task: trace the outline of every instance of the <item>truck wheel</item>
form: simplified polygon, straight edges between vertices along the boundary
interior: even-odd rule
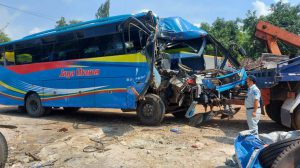
[[[280,113],[282,104],[283,104],[283,101],[270,101],[270,105],[269,103],[266,107],[266,112],[269,117],[274,121],[279,124],[281,124],[281,117]]]
[[[294,111],[293,115],[292,116],[292,128],[296,130],[300,130],[300,106],[298,106]]]
[[[283,167],[296,168],[300,167],[300,141],[297,141],[297,142],[289,146],[277,157],[272,166],[272,168],[281,168]]]
[[[8,149],[7,142],[3,135],[0,133],[0,168],[4,168],[5,166],[5,164],[7,160],[8,153]]]
[[[63,107],[63,110],[66,112],[77,112],[82,108],[78,107]]]
[[[165,106],[163,102],[160,97],[154,94],[147,94],[144,99],[145,100],[141,100],[138,104],[137,111],[137,115],[141,123],[147,125],[159,125],[162,121],[164,117],[165,113]]]
[[[288,139],[274,143],[270,145],[263,149],[259,155],[259,160],[262,166],[267,168],[271,167],[274,162],[277,158],[286,148],[295,143],[296,143],[300,142],[300,138],[291,138],[293,139]]]
[[[27,113],[32,117],[40,117],[48,113],[52,109],[43,107],[39,96],[37,93],[32,93],[26,98],[25,102],[26,108]]]

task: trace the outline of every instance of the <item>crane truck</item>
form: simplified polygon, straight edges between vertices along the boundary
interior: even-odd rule
[[[300,56],[293,57],[287,56],[283,56],[277,43],[279,39],[284,43],[300,48],[300,36],[287,31],[279,27],[273,25],[267,22],[259,21],[256,27],[256,37],[262,40],[266,41],[270,54],[263,54],[262,58],[263,67],[255,70],[250,71],[250,75],[251,74],[257,77],[257,86],[260,88],[267,115],[273,120],[278,123],[287,127],[295,129],[300,129]]]

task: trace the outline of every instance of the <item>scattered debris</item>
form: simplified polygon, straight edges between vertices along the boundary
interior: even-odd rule
[[[0,128],[15,129],[19,127],[12,125],[0,125]]]
[[[52,160],[40,163],[37,165],[33,167],[49,167],[55,165],[53,164],[59,160],[56,159],[54,160]]]
[[[25,156],[26,155],[30,157],[35,161],[41,161],[41,159],[37,156],[36,156],[29,152],[25,152]]]
[[[67,132],[69,130],[66,128],[62,128],[57,131],[58,132]]]
[[[72,139],[72,137],[70,135],[68,138],[67,136],[64,140],[63,138],[64,141],[68,141]]]
[[[234,160],[230,158],[231,159],[226,158],[225,165],[226,165],[230,167],[238,167],[238,165]]]
[[[111,149],[106,148],[103,146],[86,146],[83,150],[83,152],[87,153],[91,153],[96,152],[101,153],[111,150]]]
[[[198,146],[194,144],[195,145],[191,145],[192,148],[198,148]]]
[[[182,133],[180,129],[178,128],[173,128],[169,130],[172,132],[177,133]]]

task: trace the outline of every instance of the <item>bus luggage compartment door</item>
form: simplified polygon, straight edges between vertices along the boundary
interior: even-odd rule
[[[116,77],[108,78],[110,77],[105,77],[103,78],[96,78],[95,81],[95,87],[100,87],[99,91],[96,91],[95,93],[96,107],[103,108],[127,108],[127,85],[126,78],[124,77],[120,77],[114,78]]]

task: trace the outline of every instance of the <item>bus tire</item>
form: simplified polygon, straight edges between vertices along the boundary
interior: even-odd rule
[[[293,115],[292,116],[292,128],[296,130],[300,130],[300,106],[298,106],[294,111]]]
[[[281,114],[280,116],[281,111],[281,107],[283,103],[283,101],[273,101],[275,100],[269,102],[271,103],[267,105],[266,108],[266,112],[269,117],[270,118],[274,121],[279,124],[281,124]]]
[[[63,107],[63,110],[66,112],[77,112],[82,108],[78,107]]]
[[[259,156],[259,160],[262,166],[265,167],[270,167],[272,166],[274,162],[277,158],[286,148],[295,143],[296,143],[300,142],[300,138],[288,138],[290,139],[283,140],[272,144],[266,147],[260,152]]]
[[[295,168],[300,166],[300,141],[295,142],[297,143],[292,144],[285,149],[275,160],[272,166],[272,168],[280,168],[284,167]]]
[[[8,149],[7,142],[4,136],[0,133],[0,168],[4,168],[5,166],[6,160],[7,162],[8,153]]]
[[[26,109],[27,113],[32,117],[41,117],[46,114],[50,112],[47,111],[52,109],[49,108],[46,108],[42,106],[41,100],[38,94],[36,93],[30,93],[32,94],[28,95],[25,101]]]
[[[24,106],[18,106],[17,112],[20,113],[24,113],[26,110]]]
[[[139,102],[138,103],[137,111],[137,115],[141,123],[145,125],[151,125],[153,126],[161,124],[165,114],[165,106],[161,98],[158,96],[154,94],[147,94],[144,99]]]

